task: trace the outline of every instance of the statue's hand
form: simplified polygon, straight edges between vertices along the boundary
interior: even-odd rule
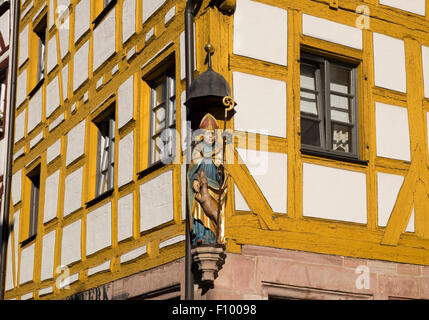
[[[194,180],[193,183],[193,188],[194,192],[199,193],[200,191],[200,184],[198,180]]]

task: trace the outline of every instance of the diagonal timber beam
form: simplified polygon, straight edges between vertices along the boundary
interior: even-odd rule
[[[273,221],[273,212],[262,192],[246,166],[236,150],[229,144],[226,151],[227,153],[227,157],[234,162],[228,161],[227,160],[226,169],[236,183],[237,187],[247,203],[251,211],[258,215],[258,216],[262,221],[261,225],[265,224],[269,230],[279,230],[278,224]]]
[[[410,168],[410,170],[407,175],[399,192],[395,205],[388,221],[385,233],[382,240],[381,244],[388,245],[396,246],[398,242],[401,235],[405,230],[412,212],[414,199],[413,198],[413,194],[415,190],[415,186],[417,177],[416,170],[411,170],[414,168]]]

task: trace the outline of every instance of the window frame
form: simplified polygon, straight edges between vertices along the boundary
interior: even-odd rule
[[[316,66],[320,72],[319,79],[316,79],[316,93],[318,90],[316,106],[319,110],[318,122],[320,121],[319,129],[320,137],[320,147],[302,143],[303,135],[301,130],[301,153],[306,154],[339,159],[352,162],[354,161],[361,162],[359,144],[359,110],[358,87],[358,72],[359,62],[347,62],[343,60],[330,58],[323,55],[318,55],[301,51],[300,68],[300,75],[302,74],[301,67],[303,63],[310,65]],[[350,93],[347,94],[331,90],[330,86],[331,82],[330,69],[331,64],[349,69],[350,73]],[[332,131],[332,123],[337,123],[345,126],[352,127],[351,132],[351,140],[352,150],[348,152],[345,151],[333,150]],[[351,109],[349,123],[345,123],[331,119],[331,108],[330,104],[331,94],[348,97]],[[302,126],[302,119],[308,119],[315,120],[315,117],[307,116],[301,111],[301,102],[300,104],[300,122]],[[300,96],[303,89],[300,82]]]
[[[36,64],[35,77],[35,82],[36,86],[45,79],[46,66],[47,32],[48,34],[47,25],[47,17],[45,14],[33,29],[33,32],[35,36],[34,38],[37,42],[37,48],[38,52]],[[43,65],[43,71],[42,68],[42,63]]]
[[[97,143],[96,166],[96,171],[95,178],[96,176],[95,187],[95,198],[102,196],[105,193],[107,193],[114,189],[114,180],[115,172],[114,168],[115,164],[115,150],[116,146],[115,139],[116,138],[115,134],[116,126],[115,111],[114,104],[112,104],[105,113],[103,113],[102,117],[97,119],[94,123],[97,129]],[[100,189],[102,186],[102,181],[101,179],[105,170],[106,169],[101,168],[104,153],[103,151],[107,153],[107,159],[108,163],[107,172],[105,172],[107,181],[107,190]],[[107,121],[107,135],[102,136],[102,130],[101,126],[106,126]],[[107,147],[101,145],[102,141],[102,138],[107,139],[103,141],[110,143]]]
[[[164,73],[148,83],[150,88],[149,115],[149,139],[148,162],[149,167],[154,165],[160,162],[168,164],[168,163],[172,163],[176,155],[176,137],[175,133],[176,125],[177,101],[177,94],[176,81],[175,68],[172,67],[167,69]],[[171,143],[172,153],[162,159],[160,154],[159,160],[155,160],[154,156],[155,154],[155,148],[154,139],[161,136],[164,129],[174,129],[174,135]],[[155,112],[164,106],[165,110],[165,127],[155,134],[154,130],[154,120]],[[155,100],[156,88],[161,84],[163,84],[163,101],[160,105],[155,105]],[[174,98],[174,103],[170,102]]]
[[[38,220],[39,216],[40,204],[40,194],[41,168],[40,164],[39,164],[27,174],[27,178],[30,184],[29,204],[28,221],[28,229],[27,240],[31,241],[35,237],[37,236]]]

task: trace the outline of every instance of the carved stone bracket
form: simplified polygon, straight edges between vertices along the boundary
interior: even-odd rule
[[[198,267],[199,275],[200,275],[196,280],[203,286],[211,285],[218,275],[218,271],[222,268],[222,266],[225,262],[225,257],[226,257],[224,245],[215,244],[213,245],[202,245],[194,247],[191,250],[192,257],[194,262]]]

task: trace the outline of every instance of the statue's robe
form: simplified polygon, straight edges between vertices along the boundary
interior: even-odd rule
[[[221,147],[216,144],[212,146],[201,140],[194,148],[192,152],[192,163],[187,174],[188,184],[188,204],[192,217],[191,228],[193,237],[192,242],[193,245],[198,243],[203,244],[212,244],[216,243],[216,237],[217,229],[216,225],[205,213],[200,203],[195,198],[196,193],[193,188],[193,182],[198,179],[199,175],[203,170],[208,183],[208,192],[216,208],[218,208],[219,198],[219,193],[222,193],[221,200],[221,225],[219,229],[220,234],[219,239],[221,243],[224,242],[224,230],[223,226],[226,198],[226,192],[227,178],[220,187],[218,168],[222,161],[222,154]]]

